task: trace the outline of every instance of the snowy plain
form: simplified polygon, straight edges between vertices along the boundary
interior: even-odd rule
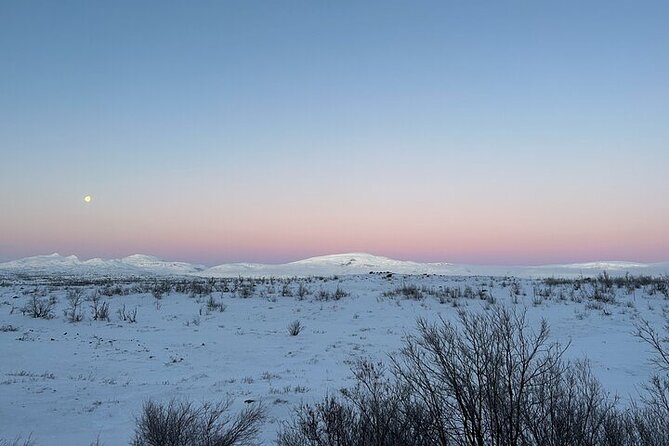
[[[262,402],[268,414],[259,439],[261,444],[272,444],[281,425],[301,402],[311,403],[352,384],[351,365],[360,358],[384,361],[401,347],[403,338],[414,331],[417,318],[455,320],[459,311],[488,311],[500,305],[526,312],[531,325],[544,318],[549,322],[553,341],[571,345],[566,354],[571,358],[589,358],[595,373],[607,390],[620,396],[622,404],[637,396],[654,371],[649,363],[650,349],[633,334],[635,324],[643,318],[659,328],[669,309],[668,297],[651,287],[613,288],[605,301],[592,299],[589,287],[548,282],[541,277],[595,276],[606,270],[612,275],[666,273],[662,265],[599,263],[588,266],[526,267],[495,274],[495,268],[465,271],[461,266],[446,264],[417,264],[357,254],[312,259],[283,266],[250,265],[204,268],[137,255],[130,261],[83,261],[70,257],[46,256],[0,265],[0,440],[31,435],[37,445],[87,445],[99,438],[105,446],[129,444],[143,401],[186,398],[195,402],[231,400],[235,411],[252,402]],[[33,318],[22,309],[34,299],[55,301],[51,319]],[[67,321],[68,293],[81,293],[81,322]],[[109,320],[92,320],[91,299],[96,295],[110,306]],[[288,334],[288,326],[297,319],[305,327],[296,337]],[[126,313],[136,310],[136,322],[124,321],[118,311],[125,308]],[[431,272],[450,267],[451,274]]]

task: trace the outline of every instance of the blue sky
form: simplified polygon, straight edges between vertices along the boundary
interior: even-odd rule
[[[669,259],[669,205],[662,199],[669,191],[666,169],[669,162],[669,3],[661,2],[85,2],[4,1],[0,5],[0,135],[0,205],[7,211],[0,221],[0,260],[53,251],[85,257],[125,255],[138,252],[209,263],[238,260],[281,261],[330,252],[365,251],[411,259],[506,263],[537,263],[608,258],[652,261]],[[82,202],[85,193],[95,197],[90,206]]]

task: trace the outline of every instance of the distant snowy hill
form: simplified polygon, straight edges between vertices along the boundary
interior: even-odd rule
[[[428,274],[473,276],[560,277],[595,276],[605,271],[612,275],[623,275],[627,273],[635,275],[654,275],[669,274],[669,262],[649,264],[617,261],[609,261],[556,265],[534,266],[522,266],[466,265],[441,262],[433,263],[423,263],[399,260],[363,253],[349,253],[315,257],[284,264],[233,263],[209,267],[181,262],[164,261],[156,257],[138,254],[119,259],[99,259],[81,260],[74,256],[63,256],[56,254],[31,257],[0,264],[0,272],[29,274],[52,275],[194,275],[208,277],[311,276],[321,276],[367,274],[371,272],[390,272],[409,275]]]
[[[202,271],[199,275],[208,276],[302,276],[312,275],[319,276],[367,274],[371,271],[376,272],[390,271],[395,273],[408,274],[416,274],[431,273],[434,269],[433,265],[450,265],[448,264],[434,264],[395,260],[385,257],[362,253],[349,253],[315,257],[284,264],[271,265],[265,264],[229,264],[217,266]]]
[[[29,257],[0,264],[0,271],[28,274],[53,275],[107,275],[115,276],[124,275],[188,275],[204,270],[205,266],[180,262],[164,261],[156,257],[138,254],[119,259],[106,259],[96,258],[88,260],[81,260],[76,256],[72,255],[67,257],[55,254]]]
[[[637,274],[657,275],[669,273],[669,263],[643,264],[639,263],[612,261],[557,265],[533,266],[508,266],[455,264],[446,262],[426,263],[399,260],[363,253],[350,253],[315,257],[285,264],[272,265],[258,264],[229,264],[212,267],[196,274],[203,276],[223,277],[246,276],[301,276],[314,275],[321,276],[363,274],[371,272],[391,272],[399,274],[430,274],[471,276],[475,275],[488,276],[547,277],[553,276],[560,277],[595,276],[605,271],[612,275]]]

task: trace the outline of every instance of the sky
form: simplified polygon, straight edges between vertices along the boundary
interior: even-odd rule
[[[539,264],[598,260],[669,261],[669,2],[663,1],[327,1],[57,1],[5,0],[0,3],[0,261],[53,252],[83,258],[151,254],[168,259],[213,264],[236,261],[281,262],[331,253],[364,252],[410,260],[486,264]]]

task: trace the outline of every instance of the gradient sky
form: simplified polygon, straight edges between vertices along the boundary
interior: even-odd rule
[[[0,260],[56,252],[88,258],[123,256],[139,252],[171,259],[213,264],[234,261],[282,262],[320,254],[361,251],[410,260],[477,263],[530,264],[606,259],[648,261],[669,260],[669,1],[511,1],[507,2],[425,1],[55,1],[0,1]]]

